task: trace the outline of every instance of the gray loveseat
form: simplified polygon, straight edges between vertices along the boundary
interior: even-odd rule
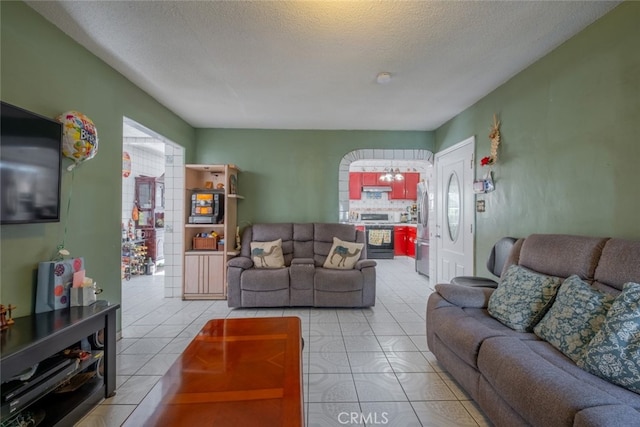
[[[640,426],[640,395],[582,370],[574,362],[548,343],[532,333],[514,331],[490,316],[487,309],[489,298],[494,289],[468,287],[449,284],[437,284],[434,293],[430,295],[427,306],[427,344],[440,364],[458,381],[496,426]],[[503,271],[503,275],[510,264],[516,264],[547,275],[564,278],[576,274],[596,288],[617,296],[626,282],[640,282],[640,241],[561,235],[532,235],[524,239],[518,240]]]
[[[347,242],[364,243],[364,232],[355,229],[354,225],[330,223],[278,223],[276,224],[256,224],[246,227],[243,231],[240,255],[229,260],[227,265],[228,307],[276,307],[285,306],[346,307],[367,307],[375,305],[376,276],[375,261],[366,259],[366,244],[360,253],[354,268],[345,270],[322,268],[331,248],[335,237]],[[250,242],[270,242],[281,238],[285,267],[272,269],[255,267],[251,257]]]

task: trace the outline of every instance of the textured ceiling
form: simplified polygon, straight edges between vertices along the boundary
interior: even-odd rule
[[[620,2],[580,1],[234,1],[26,1],[34,9],[194,127],[233,128],[432,130],[456,115],[616,6]],[[392,74],[389,84],[376,84],[376,75],[383,70]]]

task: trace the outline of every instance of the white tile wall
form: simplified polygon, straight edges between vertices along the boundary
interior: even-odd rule
[[[182,297],[183,249],[183,237],[184,175],[184,148],[169,141],[150,138],[123,138],[123,150],[129,153],[131,160],[131,175],[127,178],[123,177],[122,186],[122,222],[126,225],[131,217],[135,195],[135,177],[140,175],[153,176],[165,175],[165,239],[164,248],[165,260],[164,275],[165,285],[164,289],[165,297]],[[153,144],[157,146],[150,150],[150,146],[144,144]]]

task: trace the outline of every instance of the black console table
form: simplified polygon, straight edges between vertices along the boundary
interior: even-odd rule
[[[106,301],[99,301],[90,306],[69,308],[17,318],[12,326],[3,332],[0,338],[0,373],[2,386],[17,375],[48,358],[74,345],[98,331],[103,330],[104,348],[97,352],[92,352],[93,359],[84,362],[74,371],[75,366],[67,367],[68,373],[58,372],[58,378],[65,375],[65,381],[93,364],[102,363],[100,374],[72,393],[56,394],[52,392],[59,384],[55,383],[56,377],[52,375],[46,384],[43,379],[18,405],[25,410],[33,408],[41,408],[46,415],[42,425],[72,425],[88,412],[103,398],[115,395],[116,314],[119,304],[111,304]],[[9,408],[9,400],[3,391],[2,422],[15,415],[7,416]]]

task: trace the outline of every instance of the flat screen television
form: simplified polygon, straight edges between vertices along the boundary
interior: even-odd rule
[[[56,222],[60,221],[60,209],[62,124],[54,120],[0,101],[1,106],[0,137],[0,223],[5,224]]]

